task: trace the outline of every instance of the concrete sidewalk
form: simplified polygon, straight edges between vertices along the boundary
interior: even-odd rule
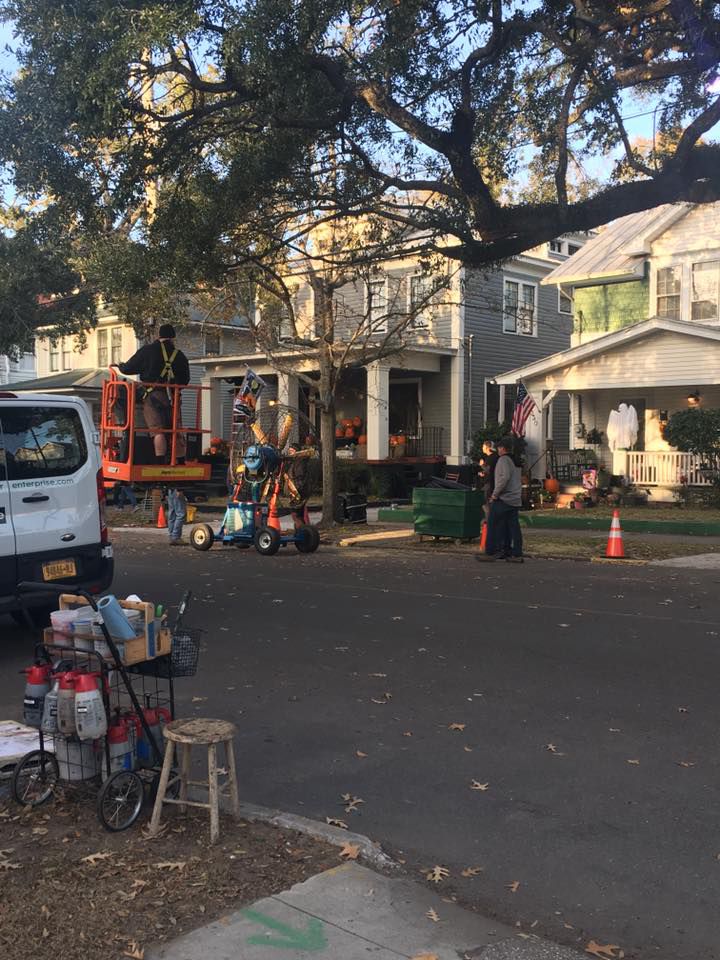
[[[318,875],[282,893],[260,901],[156,949],[146,950],[146,960],[270,960],[302,960],[314,954],[332,960],[411,960],[572,960],[578,960],[583,954],[492,921],[443,900],[435,891],[407,879],[391,879],[352,862]],[[427,914],[435,910],[436,920]]]

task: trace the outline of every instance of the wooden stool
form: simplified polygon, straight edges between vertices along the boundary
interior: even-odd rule
[[[156,836],[159,830],[163,803],[179,804],[183,813],[188,805],[209,809],[211,844],[219,837],[219,791],[218,786],[217,743],[224,743],[227,769],[227,780],[225,785],[229,786],[232,814],[236,819],[239,815],[239,803],[233,743],[236,728],[233,723],[215,719],[194,718],[172,721],[164,726],[163,735],[167,741],[162,770],[149,829],[149,836]],[[208,781],[194,781],[189,779],[192,745],[207,745],[208,755]],[[191,801],[187,799],[189,785],[208,787],[209,802]],[[180,774],[170,778],[176,744],[180,755]],[[179,781],[180,786],[178,799],[167,798],[166,794],[168,787]]]

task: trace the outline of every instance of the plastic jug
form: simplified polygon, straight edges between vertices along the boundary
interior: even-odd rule
[[[58,732],[66,736],[71,736],[76,732],[75,709],[75,684],[76,674],[73,670],[60,674],[57,704],[57,722]]]
[[[135,764],[134,752],[129,733],[128,726],[121,718],[108,727],[107,736],[110,759],[110,771],[115,772],[134,769]]]
[[[59,676],[55,675],[55,678],[51,690],[46,694],[41,725],[42,731],[46,734],[55,734],[58,730],[57,713],[58,705],[59,683]]]
[[[78,737],[82,740],[94,740],[105,735],[107,731],[107,717],[101,691],[98,685],[99,673],[77,673],[75,679],[75,721]]]
[[[160,758],[155,756],[152,746],[143,729],[137,744],[137,750],[138,762],[144,766],[154,766],[162,759],[163,749],[162,724],[170,722],[171,716],[168,708],[160,707],[158,708],[148,708],[143,710],[144,719],[151,732],[155,744],[160,754]]]
[[[51,668],[49,664],[43,664],[25,668],[26,682],[24,697],[24,723],[29,726],[40,728],[42,721],[46,695],[50,690],[50,684]]]
[[[91,779],[96,776],[101,766],[101,757],[100,744],[89,741],[80,741],[74,738],[56,738],[54,746],[55,755],[58,763],[60,779],[68,781],[79,781]]]

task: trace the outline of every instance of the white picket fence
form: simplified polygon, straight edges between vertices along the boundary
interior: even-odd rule
[[[678,486],[684,482],[692,486],[709,486],[712,482],[711,478],[703,475],[700,471],[701,458],[694,454],[671,451],[628,451],[626,474],[636,486]]]

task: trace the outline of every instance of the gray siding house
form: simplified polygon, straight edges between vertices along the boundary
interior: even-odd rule
[[[392,356],[346,370],[336,398],[338,429],[343,432],[343,421],[361,420],[355,438],[339,437],[336,443],[346,456],[369,461],[443,459],[450,464],[467,463],[472,437],[486,421],[499,422],[511,418],[517,386],[493,382],[502,371],[537,360],[569,346],[572,329],[572,304],[562,292],[540,283],[557,265],[579,250],[588,238],[583,234],[553,241],[486,272],[447,265],[449,286],[411,320]],[[230,441],[234,392],[249,366],[267,382],[264,401],[275,400],[303,410],[312,419],[316,416],[311,388],[296,374],[317,375],[311,356],[277,346],[271,358],[259,351],[251,331],[233,339],[235,353],[223,346],[216,356],[199,357],[194,363],[207,389],[205,429]],[[364,329],[370,343],[385,336],[396,315],[413,311],[410,305],[422,285],[418,264],[407,261],[365,281],[350,282],[336,294],[336,339],[356,337]],[[311,288],[300,278],[293,301],[297,330],[315,336]],[[549,435],[568,445],[568,402],[562,398],[544,410]]]

